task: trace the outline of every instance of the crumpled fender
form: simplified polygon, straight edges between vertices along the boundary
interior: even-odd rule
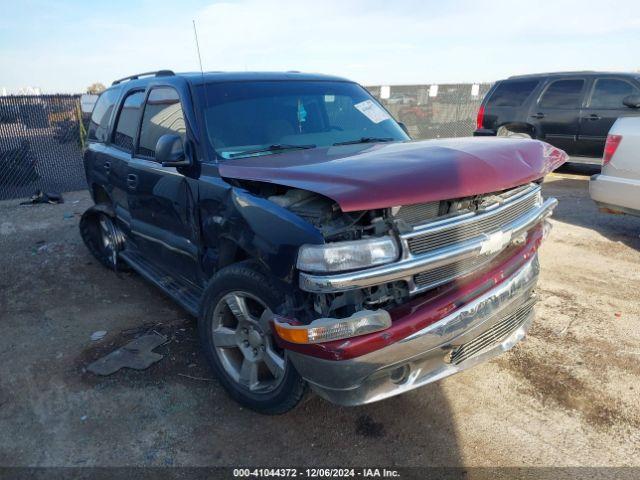
[[[314,244],[325,243],[319,230],[312,225],[288,210],[238,187],[232,187],[227,189],[221,202],[202,202],[202,226],[205,242],[215,249],[219,249],[223,241],[230,241],[264,266],[277,278],[290,280],[294,270],[299,247],[304,244]],[[222,208],[218,212],[212,208]]]
[[[240,189],[232,189],[230,199],[243,221],[238,227],[242,231],[236,237],[241,248],[253,254],[255,258],[267,265],[273,274],[281,278],[289,276],[295,266],[298,250],[301,245],[310,243],[314,244],[325,243],[320,231],[293,213],[267,200]],[[244,231],[242,225],[248,229]]]

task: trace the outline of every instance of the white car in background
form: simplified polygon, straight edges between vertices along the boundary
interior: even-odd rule
[[[625,213],[640,216],[640,117],[625,117],[617,120],[612,127],[607,137],[603,158],[601,173],[590,178],[590,196],[603,211],[611,213]]]

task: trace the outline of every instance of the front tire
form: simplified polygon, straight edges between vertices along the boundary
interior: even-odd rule
[[[199,323],[199,336],[208,362],[231,397],[246,407],[264,414],[282,414],[294,408],[306,393],[306,383],[297,372],[286,355],[274,342],[268,320],[270,313],[283,303],[284,296],[268,277],[250,262],[243,262],[222,269],[212,279],[204,294]]]

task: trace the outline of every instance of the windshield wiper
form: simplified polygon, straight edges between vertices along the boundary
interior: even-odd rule
[[[287,144],[274,144],[267,147],[261,148],[259,149],[247,150],[230,154],[229,157],[231,158],[248,155],[260,153],[272,152],[276,152],[288,150],[301,149],[311,149],[317,146],[314,144],[301,145]]]
[[[389,137],[362,137],[355,140],[350,140],[341,142],[337,142],[333,144],[334,146],[367,143],[390,142],[396,139]]]

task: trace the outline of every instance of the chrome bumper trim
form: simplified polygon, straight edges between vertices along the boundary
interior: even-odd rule
[[[414,275],[446,265],[479,255],[494,255],[508,246],[520,235],[526,232],[543,220],[551,215],[558,202],[555,198],[550,198],[537,208],[528,212],[506,226],[501,231],[491,234],[483,234],[470,240],[454,245],[441,248],[423,255],[415,256],[409,255],[397,262],[377,267],[345,273],[328,275],[320,275],[301,272],[299,283],[301,289],[313,293],[325,293],[338,292],[369,287],[381,284],[400,280],[404,280],[413,285],[412,279]],[[418,288],[412,286],[411,293],[417,293]],[[402,239],[403,249],[407,251],[405,244],[406,240]]]
[[[335,361],[318,358],[291,351],[286,352],[297,370],[319,395],[335,403],[343,405],[358,405],[378,401],[419,387],[453,374],[496,356],[512,347],[525,336],[527,330],[533,319],[533,310],[522,323],[497,344],[490,346],[458,364],[446,363],[447,355],[454,347],[468,343],[490,329],[507,315],[531,301],[539,272],[538,260],[536,255],[504,282],[437,322],[391,345],[359,357],[341,361]]]

